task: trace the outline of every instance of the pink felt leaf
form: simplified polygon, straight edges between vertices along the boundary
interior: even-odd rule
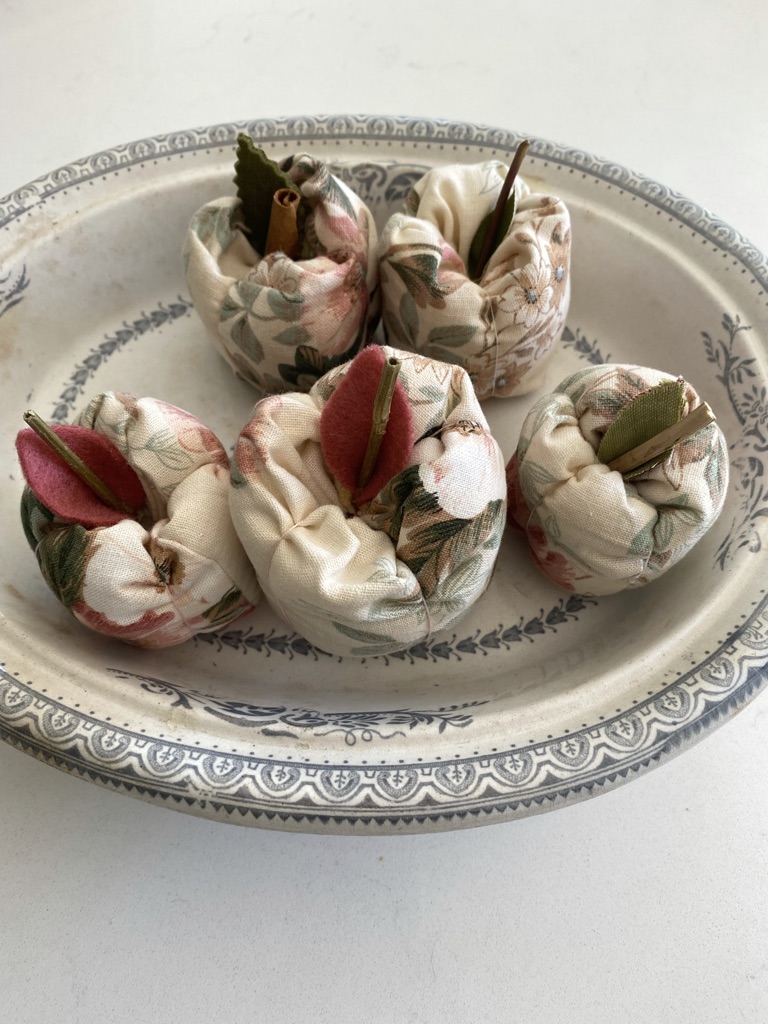
[[[38,499],[60,519],[66,522],[78,523],[87,528],[110,526],[132,516],[124,512],[115,510],[103,502],[51,448],[31,429],[24,429],[17,434],[16,445],[21,467],[27,483]],[[51,427],[62,441],[79,456],[122,502],[136,513],[145,504],[145,492],[138,476],[115,445],[107,438],[89,428],[69,425],[59,425]]]
[[[371,345],[360,352],[354,359],[341,382],[327,402],[320,418],[321,446],[326,465],[338,482],[350,491],[356,504],[360,505],[372,499],[388,481],[408,465],[414,441],[412,411],[404,388],[400,380],[396,382],[387,429],[381,445],[372,476],[364,487],[358,490],[357,484],[367,448],[372,422],[374,404],[385,359],[384,351],[378,345]]]

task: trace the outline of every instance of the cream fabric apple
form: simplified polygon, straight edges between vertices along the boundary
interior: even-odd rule
[[[505,523],[506,487],[502,454],[491,433],[466,372],[457,367],[384,346],[383,355],[401,359],[400,378],[412,408],[414,445],[407,466],[357,509],[347,506],[324,460],[321,444],[321,418],[324,408],[353,363],[334,369],[305,394],[274,395],[259,402],[235,445],[230,503],[233,521],[271,605],[291,626],[322,650],[341,655],[368,656],[402,650],[455,623],[483,593],[491,577]]]
[[[475,165],[453,165],[431,169],[414,187],[406,202],[406,213],[393,215],[383,230],[379,246],[384,325],[389,343],[462,366],[468,373],[479,399],[524,394],[538,386],[545,362],[562,331],[569,306],[571,230],[569,213],[563,201],[549,194],[535,193],[518,177],[514,183],[515,213],[509,228],[476,281],[467,276],[472,242],[484,219],[494,210],[507,169],[501,162],[493,161]]]

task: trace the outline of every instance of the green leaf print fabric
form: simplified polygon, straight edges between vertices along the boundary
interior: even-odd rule
[[[657,386],[676,382],[672,375],[636,365],[599,365],[579,371],[562,382],[555,392],[539,399],[525,418],[516,453],[507,466],[510,520],[525,531],[534,560],[552,581],[566,589],[597,596],[646,585],[676,564],[711,527],[724,505],[728,482],[728,445],[715,422],[674,447],[667,459],[627,481],[597,458],[601,441],[621,410],[638,396]],[[683,383],[683,418],[701,403],[693,386]]]
[[[213,344],[238,376],[265,392],[306,391],[327,371],[354,356],[374,331],[379,315],[378,269],[376,255],[378,237],[372,215],[364,203],[319,160],[301,152],[283,163],[284,169],[312,210],[305,219],[303,248],[297,260],[277,251],[266,256],[254,249],[242,227],[241,201],[234,197],[219,198],[205,205],[193,215],[184,246],[185,275],[196,309]]]
[[[539,385],[543,366],[564,326],[570,298],[570,217],[564,202],[550,195],[532,192],[519,177],[514,185],[515,215],[478,281],[471,280],[467,271],[473,239],[496,205],[507,168],[497,160],[480,164],[439,167],[428,172],[409,193],[405,213],[393,215],[383,230],[379,250],[384,326],[389,343],[462,366],[468,373],[479,399],[525,394]]]
[[[486,590],[494,566],[506,518],[506,487],[502,454],[491,434],[467,374],[461,368],[386,347],[385,356],[403,360],[399,377],[411,405],[416,441],[410,464],[354,515],[346,513],[322,457],[319,420],[325,403],[343,378],[350,363],[329,372],[306,394],[275,395],[261,400],[236,443],[230,499],[233,521],[271,605],[299,632],[319,648],[340,655],[368,656],[401,650],[456,622]]]

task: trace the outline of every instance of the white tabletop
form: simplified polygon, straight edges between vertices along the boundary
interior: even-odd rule
[[[646,1024],[766,1021],[768,1014],[768,701],[763,696],[703,744],[622,788],[553,813],[471,831],[382,839],[320,837],[234,828],[143,804],[62,774],[0,744],[0,1001],[2,1020],[33,1024],[108,1022],[441,1022],[550,1022]],[[215,122],[301,113],[363,112],[422,115],[499,125],[605,155],[689,195],[768,250],[768,8],[762,0],[653,0],[634,6],[593,1],[540,3],[389,0],[388,4],[163,0],[104,5],[97,0],[0,0],[0,195],[70,160],[134,138]]]

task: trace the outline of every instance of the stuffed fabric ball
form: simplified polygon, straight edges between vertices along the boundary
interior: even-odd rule
[[[232,518],[270,604],[292,627],[322,650],[339,655],[371,656],[399,651],[456,622],[485,590],[491,577],[505,523],[506,487],[502,454],[489,430],[467,374],[460,368],[389,348],[373,346],[363,351],[356,360],[326,374],[308,393],[271,396],[258,403],[234,450],[231,496]],[[327,465],[345,462],[356,445],[344,445],[328,426],[328,416],[336,416],[335,429],[367,432],[365,417],[355,424],[353,408],[334,401],[345,381],[366,364],[353,388],[363,407],[371,386],[366,372],[393,358],[401,360],[399,380],[410,410],[405,462],[389,479],[380,479],[372,496],[360,487],[350,502],[348,483],[335,477]]]
[[[553,582],[566,589],[592,595],[603,595],[648,584],[677,563],[714,523],[724,504],[728,481],[728,454],[725,439],[715,422],[675,445],[666,459],[628,479],[598,459],[600,444],[619,413],[634,399],[663,385],[680,384],[680,418],[688,415],[702,403],[692,386],[660,371],[631,365],[601,365],[582,370],[565,379],[554,392],[537,401],[524,421],[518,447],[507,468],[510,520],[525,531],[535,562]]]
[[[75,494],[79,481],[55,477],[61,467],[46,465],[35,435],[18,439],[19,454],[29,483],[22,496],[22,521],[27,539],[36,554],[41,572],[53,592],[81,623],[98,632],[141,647],[158,648],[180,643],[199,633],[219,629],[254,607],[260,595],[257,579],[231,523],[228,499],[230,472],[227,454],[213,433],[193,416],[161,401],[107,392],[93,399],[79,418],[80,434],[96,433],[112,445],[117,476],[127,480],[126,495],[136,491],[135,516],[89,506]],[[64,442],[75,427],[59,428]],[[35,494],[34,485],[56,511]]]
[[[514,184],[515,216],[477,281],[469,276],[473,241],[484,219],[493,212],[507,170],[503,164],[494,162],[433,168],[415,185],[406,202],[406,214],[393,214],[383,231],[379,247],[384,325],[389,343],[462,366],[469,375],[479,399],[525,394],[539,384],[544,363],[564,327],[570,296],[570,217],[564,202],[552,196],[532,192],[519,177]]]
[[[194,214],[184,245],[185,270],[194,305],[214,345],[237,375],[267,393],[295,390],[306,391],[329,369],[350,359],[366,341],[378,320],[377,234],[373,217],[363,202],[319,160],[301,152],[284,163],[284,169],[311,209],[303,227],[303,243],[297,259],[279,251],[264,256],[254,248],[243,229],[242,202],[236,197],[221,198],[205,205]]]

